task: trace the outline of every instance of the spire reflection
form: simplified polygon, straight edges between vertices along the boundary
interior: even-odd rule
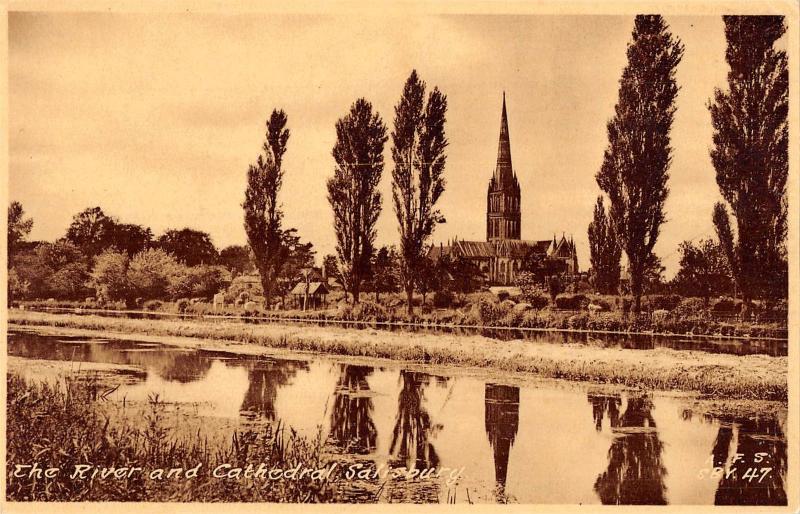
[[[519,426],[519,388],[517,387],[486,383],[485,388],[485,429],[493,454],[497,492],[499,501],[505,496],[505,491],[510,451],[513,446]]]

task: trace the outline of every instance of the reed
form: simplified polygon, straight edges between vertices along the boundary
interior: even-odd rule
[[[339,493],[334,479],[313,480],[308,476],[295,480],[244,479],[240,480],[214,478],[209,471],[224,462],[234,467],[263,462],[269,468],[287,469],[300,463],[304,466],[322,466],[321,438],[309,439],[291,432],[286,433],[280,424],[267,426],[258,430],[234,431],[226,444],[209,444],[201,432],[192,437],[181,437],[164,424],[164,404],[155,396],[150,398],[148,407],[138,426],[111,422],[97,403],[101,401],[85,382],[71,381],[64,385],[41,382],[32,382],[12,374],[7,377],[7,500],[12,501],[201,501],[317,502],[338,501]],[[88,464],[101,468],[141,467],[143,471],[124,478],[68,478],[76,466]],[[199,464],[201,470],[195,478],[150,479],[149,472],[154,469],[180,468],[187,470]],[[14,477],[16,465],[38,463],[43,468],[60,468],[57,477]]]

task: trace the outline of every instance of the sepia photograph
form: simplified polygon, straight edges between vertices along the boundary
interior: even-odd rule
[[[225,513],[256,504],[481,504],[496,511],[515,505],[615,511],[624,505],[665,506],[726,512],[745,505],[772,513],[798,510],[798,287],[797,123],[798,3],[777,1],[754,11],[742,5],[623,4],[617,11],[565,4],[387,4],[386,10],[334,3],[311,10],[173,9],[79,9],[63,2],[8,8],[7,20],[7,239],[3,247],[5,356],[2,511],[49,512],[111,508],[86,502],[125,502],[130,512],[166,502],[180,509],[214,502]]]

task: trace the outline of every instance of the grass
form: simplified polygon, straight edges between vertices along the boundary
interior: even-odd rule
[[[11,326],[32,326],[117,333],[122,337],[133,334],[170,338],[197,338],[176,340],[167,338],[164,343],[200,346],[216,345],[232,351],[238,351],[230,342],[249,344],[256,347],[406,361],[434,365],[484,368],[502,372],[516,372],[551,378],[620,385],[650,389],[696,392],[709,398],[788,401],[787,358],[762,355],[739,356],[667,349],[637,350],[515,341],[498,341],[475,335],[466,336],[436,335],[330,327],[265,324],[256,325],[230,321],[215,323],[179,320],[142,320],[93,316],[62,315],[11,310],[8,315]]]
[[[335,480],[312,480],[308,476],[295,480],[226,480],[212,477],[211,470],[224,462],[235,467],[263,463],[270,468],[288,469],[297,465],[322,468],[320,439],[311,440],[292,434],[285,436],[280,426],[269,425],[262,429],[234,432],[226,445],[209,445],[198,432],[197,438],[181,438],[162,423],[163,404],[155,397],[150,399],[149,408],[139,426],[117,425],[106,418],[98,403],[103,398],[85,383],[67,382],[67,386],[31,382],[10,374],[7,379],[7,501],[195,501],[324,502],[337,500],[339,494]],[[97,467],[141,467],[143,471],[121,479],[67,479],[76,464],[91,464]],[[51,478],[20,478],[13,476],[16,464],[39,463],[43,468],[58,467],[61,475]],[[148,478],[152,469],[181,467],[185,470],[202,463],[197,478],[156,480]]]

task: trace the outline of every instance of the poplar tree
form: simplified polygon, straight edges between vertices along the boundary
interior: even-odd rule
[[[262,148],[264,152],[257,156],[256,163],[249,166],[247,174],[247,185],[243,204],[244,214],[244,226],[261,280],[265,298],[265,307],[269,310],[279,274],[289,255],[289,249],[284,243],[281,225],[283,214],[277,198],[283,179],[282,159],[286,151],[290,132],[286,128],[287,117],[283,110],[274,110],[266,124],[266,137]]]
[[[617,294],[620,276],[620,270],[621,249],[618,243],[611,219],[607,216],[602,195],[599,195],[595,206],[593,219],[588,228],[588,235],[590,250],[590,259],[593,272],[595,289],[602,294]]]
[[[398,220],[400,240],[400,274],[401,284],[406,293],[408,314],[413,313],[413,296],[417,272],[421,266],[427,244],[437,224],[445,222],[445,218],[435,206],[445,188],[444,172],[446,160],[445,150],[448,144],[445,134],[447,99],[436,87],[425,97],[426,84],[418,76],[415,69],[406,81],[401,98],[395,109],[394,130],[391,135],[392,141],[392,157],[394,162],[392,187],[394,210]]]
[[[336,249],[339,261],[339,274],[342,278],[346,289],[351,293],[353,304],[358,303],[362,282],[369,270],[376,236],[376,223],[381,212],[382,198],[377,188],[384,168],[383,152],[385,143],[388,139],[386,127],[377,112],[373,113],[371,103],[361,97],[352,105],[348,114],[336,122],[336,141],[332,153],[336,164],[334,174],[327,182],[328,199],[333,211],[337,244]]]
[[[727,90],[715,89],[714,102],[709,105],[714,132],[711,157],[716,173],[716,180],[725,203],[715,206],[713,220],[745,304],[758,297],[786,296],[788,267],[786,258],[787,212],[786,186],[788,174],[788,73],[786,52],[774,49],[774,44],[786,31],[783,16],[723,16],[727,41],[726,60],[730,67],[727,79]],[[728,207],[735,219],[735,233],[729,220]]]
[[[615,115],[607,124],[609,144],[605,152],[602,166],[596,177],[598,184],[610,199],[610,214],[619,242],[627,257],[635,312],[640,310],[645,277],[656,260],[653,250],[665,219],[664,204],[669,192],[667,185],[669,168],[671,160],[670,131],[675,111],[675,100],[678,90],[675,78],[675,70],[683,55],[683,44],[669,32],[668,27],[660,15],[637,15],[631,40],[627,48],[627,64],[620,79],[619,98],[615,108]]]
[[[8,212],[7,223],[8,269],[12,267],[13,258],[16,254],[19,246],[27,237],[30,233],[33,227],[33,220],[30,218],[25,218],[25,213],[22,204],[16,201],[9,203]]]

